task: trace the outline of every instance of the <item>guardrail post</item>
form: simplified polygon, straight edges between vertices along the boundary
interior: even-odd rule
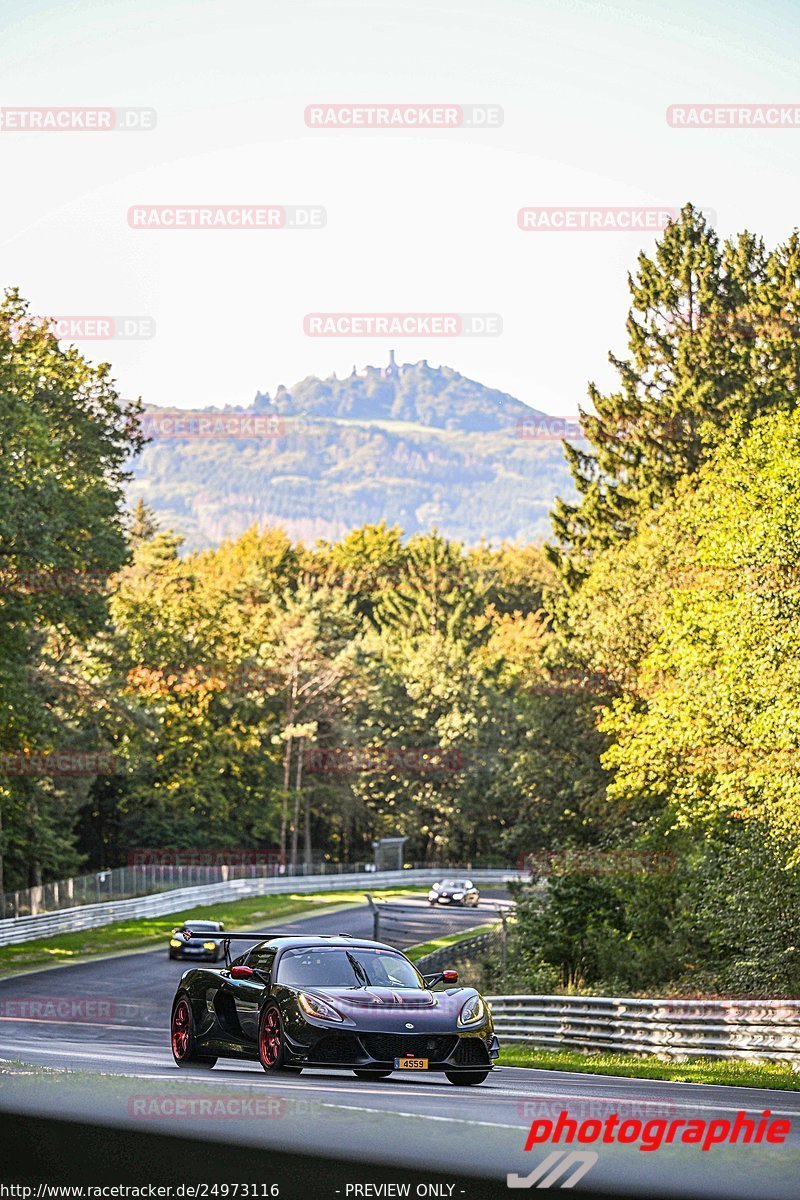
[[[373,915],[373,941],[380,941],[380,911],[379,907],[374,901],[370,894],[364,893]]]

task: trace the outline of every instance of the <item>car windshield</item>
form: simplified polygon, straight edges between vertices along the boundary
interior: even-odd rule
[[[395,951],[357,947],[350,948],[340,947],[319,947],[287,950],[282,956],[278,968],[277,982],[290,987],[331,987],[358,988],[366,985],[419,990],[424,987],[423,981],[411,963]]]
[[[194,932],[219,932],[219,924],[215,922],[203,921],[188,921],[185,926]]]
[[[439,885],[444,889],[459,890],[465,890],[470,886],[466,881],[448,880]]]

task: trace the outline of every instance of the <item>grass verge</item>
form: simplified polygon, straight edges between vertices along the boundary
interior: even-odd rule
[[[629,1054],[585,1054],[575,1051],[551,1051],[521,1044],[502,1044],[499,1065],[647,1079],[798,1091],[800,1087],[800,1074],[787,1063],[756,1063],[695,1059],[684,1062],[665,1062],[653,1057],[641,1057]]]
[[[408,958],[414,961],[438,950],[454,944],[491,931],[496,927],[493,923],[450,934],[438,939],[413,946],[404,952]]]
[[[321,906],[364,902],[364,890],[355,891],[333,891],[303,895],[298,893],[257,896],[231,902],[193,908],[152,918],[132,918],[90,930],[74,932],[0,948],[0,977],[40,966],[72,962],[100,955],[163,945],[166,949],[166,941],[172,928],[192,918],[223,921],[229,930],[319,910]],[[396,888],[374,890],[383,897],[402,896],[421,889]]]

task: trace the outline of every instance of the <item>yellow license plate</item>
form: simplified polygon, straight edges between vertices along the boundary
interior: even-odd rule
[[[428,1069],[428,1059],[409,1057],[402,1057],[394,1059],[394,1065],[395,1069],[413,1070],[423,1070]]]

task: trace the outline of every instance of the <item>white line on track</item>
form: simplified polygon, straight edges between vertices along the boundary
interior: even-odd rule
[[[664,1099],[617,1096],[589,1096],[579,1093],[555,1092],[523,1095],[511,1089],[495,1086],[490,1089],[459,1094],[459,1103],[482,1104],[488,1099],[502,1103],[550,1103],[554,1101],[601,1102],[615,1104],[663,1105]],[[29,1045],[0,1048],[7,1053],[14,1053],[16,1058],[24,1052],[119,1064],[127,1062],[132,1065],[164,1068],[164,1056],[153,1057],[126,1049],[119,1053],[110,1053],[106,1050],[88,1051],[69,1048],[53,1049]],[[264,1080],[255,1064],[236,1064],[239,1069],[213,1075],[163,1075],[123,1072],[126,1077],[176,1081],[180,1078],[206,1083],[215,1082],[229,1088],[253,1087],[248,1075]],[[358,1096],[371,1095],[389,1097],[402,1095],[405,1099],[429,1098],[441,1094],[432,1090],[429,1083],[396,1080],[393,1084],[368,1089],[358,1088]],[[682,1100],[669,1102],[674,1109],[695,1112],[754,1112],[763,1110],[763,1105],[749,1103],[750,1097],[742,1097],[743,1103],[739,1105],[688,1103]],[[342,1095],[342,1086],[315,1081],[314,1076],[307,1076],[307,1082],[286,1082],[282,1080],[278,1085],[282,1091],[298,1092],[310,1098],[313,1092],[326,1092]],[[770,1108],[771,1114],[798,1119],[797,1110]],[[400,1115],[423,1115],[381,1109],[376,1111],[393,1111]],[[342,1103],[331,1107],[356,1108],[350,1104]],[[525,1126],[500,1124],[501,1128],[520,1128]],[[440,1118],[455,1121],[462,1118]],[[397,1087],[402,1081],[402,1093]]]
[[[518,1132],[525,1126],[502,1124],[498,1122],[475,1120],[470,1118],[442,1116],[418,1112],[406,1112],[394,1109],[390,1110],[378,1108],[346,1104],[336,1104],[322,1101],[319,1106],[333,1109],[353,1111],[397,1117],[415,1118],[438,1122],[454,1123],[511,1130]]]
[[[127,1060],[144,1064],[151,1064],[155,1066],[163,1066],[163,1059],[150,1058],[128,1051],[124,1056],[98,1052],[82,1051],[64,1048],[58,1049],[50,1049],[46,1047],[22,1047],[3,1047],[1,1052],[14,1054],[14,1059],[8,1059],[4,1061],[15,1061],[23,1054],[27,1053],[72,1059],[87,1059],[102,1062],[123,1062]]]
[[[154,1032],[153,1026],[138,1026],[119,1023],[105,1023],[85,1021],[43,1018],[29,1018],[10,1016],[0,1016],[0,1020],[15,1023],[29,1023],[51,1025],[68,1025],[75,1030],[76,1024],[81,1028],[95,1028],[112,1029],[121,1033],[129,1030],[131,1031]]]
[[[700,1112],[725,1112],[754,1111],[765,1106],[753,1104],[751,1095],[742,1096],[743,1103],[736,1105],[689,1102],[675,1098],[671,1088],[675,1081],[651,1081],[660,1085],[656,1094],[643,1097],[632,1093],[646,1080],[632,1080],[632,1091],[626,1095],[611,1095],[601,1091],[606,1082],[618,1083],[617,1077],[590,1075],[581,1080],[586,1092],[564,1092],[555,1080],[543,1081],[541,1072],[536,1071],[535,1089],[526,1095],[513,1087],[503,1087],[497,1076],[516,1077],[515,1082],[527,1084],[531,1082],[526,1070],[519,1068],[499,1067],[490,1087],[492,1098],[500,1102],[551,1103],[555,1100],[593,1101],[614,1104],[638,1104],[658,1106],[668,1103],[674,1108]],[[159,1057],[148,1057],[144,1046],[139,1053],[121,1044],[117,1051],[99,1044],[96,1049],[79,1049],[71,1047],[86,1047],[86,1043],[69,1043],[69,1058],[124,1064],[129,1062],[162,1066],[164,1055],[155,1050]],[[64,1056],[66,1047],[52,1049],[37,1042],[29,1042],[4,1047],[9,1052],[18,1055],[20,1050],[55,1057]],[[154,1033],[153,1026],[122,1026],[113,1023],[81,1022],[80,1027],[113,1029],[119,1031]],[[74,1028],[75,1022],[34,1018],[3,1017],[0,1021],[53,1025],[69,1024]],[[430,1095],[429,1084],[419,1081],[403,1080],[406,1095]],[[340,1090],[312,1082],[313,1075],[306,1084],[289,1085],[306,1092],[312,1086],[320,1090]],[[256,1065],[240,1061],[234,1070],[256,1073]],[[798,1110],[770,1109],[775,1114],[798,1118]],[[462,1100],[476,1104],[481,1093],[465,1093]],[[394,1094],[398,1081],[375,1094],[389,1095]],[[225,1079],[228,1086],[240,1086],[234,1082],[230,1070]],[[680,1081],[684,1088],[701,1086]]]

